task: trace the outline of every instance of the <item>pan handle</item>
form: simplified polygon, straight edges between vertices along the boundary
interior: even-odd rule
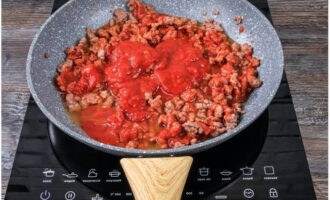
[[[134,196],[135,200],[180,200],[187,177],[193,160],[193,158],[189,156],[182,157],[173,157],[151,158],[124,158],[120,160],[121,165],[123,168]]]

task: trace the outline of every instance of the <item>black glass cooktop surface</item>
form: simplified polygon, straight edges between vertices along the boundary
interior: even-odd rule
[[[284,75],[279,91],[267,110],[246,130],[228,141],[216,147],[201,153],[193,155],[194,161],[181,199],[303,199],[316,199],[303,145],[288,85]],[[134,199],[119,163],[119,157],[97,151],[74,140],[53,126],[42,113],[31,98],[29,102],[21,135],[16,154],[14,163],[5,198],[9,200],[34,199],[48,200],[55,199],[76,200]],[[267,1],[250,1],[270,19]],[[53,12],[66,1],[55,0]]]

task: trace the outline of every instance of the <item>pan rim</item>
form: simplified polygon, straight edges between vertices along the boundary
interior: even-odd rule
[[[48,18],[37,32],[30,46],[27,58],[26,67],[26,76],[29,89],[36,103],[43,113],[51,122],[53,124],[60,129],[66,134],[80,142],[104,152],[120,156],[133,156],[146,157],[187,155],[206,150],[226,141],[235,136],[251,124],[265,111],[275,95],[280,85],[280,84],[284,69],[284,62],[283,49],[279,38],[274,28],[268,19],[253,5],[247,1],[243,0],[241,1],[251,8],[262,20],[275,33],[276,37],[274,42],[276,42],[280,49],[280,56],[279,61],[280,65],[278,67],[280,73],[278,77],[281,77],[275,81],[277,84],[269,95],[269,97],[261,106],[258,113],[250,120],[242,126],[238,126],[233,129],[218,136],[196,144],[173,149],[146,150],[126,148],[105,144],[97,141],[85,135],[84,137],[76,132],[72,130],[53,116],[44,105],[38,95],[33,85],[31,70],[32,59],[34,47],[37,43],[39,36],[56,15],[69,5],[77,1],[78,0],[70,0],[61,7]]]

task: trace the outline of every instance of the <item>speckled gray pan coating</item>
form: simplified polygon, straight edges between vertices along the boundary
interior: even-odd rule
[[[157,150],[140,150],[117,147],[100,143],[90,138],[77,126],[70,119],[63,105],[59,94],[54,85],[54,79],[57,65],[63,61],[65,56],[64,51],[68,46],[76,44],[79,39],[84,36],[86,27],[97,28],[108,22],[112,16],[112,12],[117,8],[125,8],[125,1],[119,0],[72,0],[66,4],[55,13],[47,20],[33,40],[27,59],[27,78],[29,87],[33,97],[44,114],[58,127],[71,137],[85,144],[102,151],[121,156],[136,156],[147,157],[181,155],[191,154],[211,148],[231,138],[242,131],[256,119],[267,107],[276,93],[280,83],[283,71],[283,56],[281,44],[275,31],[269,21],[255,7],[245,0],[145,0],[146,3],[150,3],[160,12],[167,13],[172,15],[186,17],[202,21],[207,17],[211,17],[220,22],[231,38],[240,43],[252,43],[254,50],[254,55],[261,59],[261,66],[259,69],[259,74],[263,84],[261,88],[255,90],[250,97],[245,107],[245,114],[243,115],[239,124],[236,128],[217,137],[198,144],[175,149]],[[241,34],[238,33],[238,27],[233,20],[236,15],[243,16],[245,31]],[[220,14],[216,16],[212,15],[212,10],[219,10]],[[49,56],[48,60],[43,57],[46,51]],[[208,11],[208,16],[203,16],[204,11]]]

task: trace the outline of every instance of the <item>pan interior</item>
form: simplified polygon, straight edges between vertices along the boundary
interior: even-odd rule
[[[245,114],[243,115],[239,124],[236,128],[217,137],[198,144],[176,149],[158,150],[142,150],[126,149],[100,143],[91,139],[77,126],[70,119],[62,102],[61,97],[54,84],[54,79],[56,72],[57,65],[61,63],[65,57],[64,50],[68,47],[76,44],[79,39],[85,36],[87,26],[95,29],[107,23],[112,17],[113,11],[117,8],[122,8],[126,9],[124,0],[100,0],[96,1],[90,0],[72,0],[51,16],[44,24],[32,43],[29,53],[27,63],[27,78],[30,90],[36,102],[43,112],[55,125],[74,138],[86,144],[103,151],[121,155],[138,156],[136,155],[145,156],[180,155],[204,150],[214,146],[234,136],[250,124],[265,110],[275,94],[277,90],[282,76],[283,68],[283,56],[281,44],[275,31],[267,19],[258,10],[245,0],[239,0],[235,1],[229,0],[211,0],[207,1],[193,0],[188,0],[184,1],[176,0],[165,1],[159,0],[145,0],[144,2],[149,3],[155,7],[158,12],[165,13],[172,15],[191,18],[200,21],[204,21],[207,17],[211,17],[221,24],[229,36],[235,41],[239,43],[250,43],[254,49],[254,56],[260,58],[261,62],[259,69],[259,75],[264,84],[252,93],[245,107]],[[245,31],[239,35],[238,27],[234,21],[234,16],[243,16]],[[212,15],[212,10],[219,10],[220,14],[216,16]],[[44,53],[48,53],[48,59],[44,58]],[[203,15],[204,12],[208,12],[208,16]]]

